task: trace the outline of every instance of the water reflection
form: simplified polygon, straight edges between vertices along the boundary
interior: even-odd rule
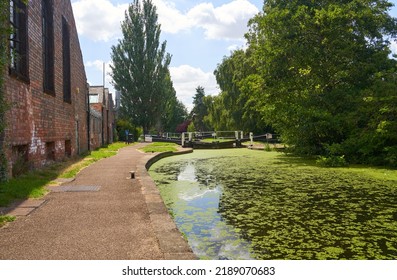
[[[178,174],[177,179],[179,181],[184,181],[195,182],[197,181],[196,178],[195,168],[193,164],[189,161],[182,171]]]
[[[216,183],[215,176],[207,174],[201,184],[196,177],[196,160],[190,160],[181,167],[176,181],[167,186],[167,188],[172,188],[175,200],[169,201],[168,205],[174,215],[177,226],[185,233],[194,252],[197,256],[207,259],[252,259],[249,252],[249,242],[241,239],[237,231],[231,226],[226,224],[218,212],[220,199],[222,192],[222,186]]]

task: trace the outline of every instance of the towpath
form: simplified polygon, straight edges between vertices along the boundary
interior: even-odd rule
[[[121,149],[116,156],[101,160],[80,172],[74,181],[55,188],[39,201],[25,201],[21,203],[20,207],[34,207],[34,211],[26,216],[19,216],[17,220],[0,229],[0,259],[20,259],[47,260],[51,259],[66,260],[70,259],[77,260],[85,259],[94,260],[126,260],[195,259],[194,255],[171,219],[150,176],[146,173],[145,164],[156,154],[144,154],[138,150],[143,144],[139,144]],[[130,179],[130,170],[136,170],[135,179]]]

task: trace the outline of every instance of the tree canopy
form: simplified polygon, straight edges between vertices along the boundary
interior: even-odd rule
[[[221,93],[213,104],[219,108],[207,117],[215,120],[227,115],[233,122],[225,125],[230,127],[243,126],[244,130],[267,129],[274,129],[294,152],[309,155],[344,156],[353,162],[360,162],[397,165],[397,67],[396,60],[390,57],[390,40],[396,39],[397,29],[397,21],[387,13],[392,6],[389,1],[379,0],[296,0],[292,1],[274,0],[266,0],[262,11],[249,22],[249,31],[246,35],[248,43],[247,49],[233,52],[231,56],[224,59],[215,72]]]

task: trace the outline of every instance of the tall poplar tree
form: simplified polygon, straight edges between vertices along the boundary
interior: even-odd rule
[[[159,24],[157,23],[158,17],[156,9],[151,0],[133,0],[125,14],[125,18],[121,25],[123,38],[119,40],[117,45],[112,47],[112,52],[111,56],[113,61],[112,70],[112,76],[115,88],[121,92],[121,114],[123,118],[129,120],[133,125],[141,126],[146,134],[158,122],[161,117],[160,113],[164,111],[169,93],[173,91],[166,87],[173,86],[168,82],[169,76],[169,72],[168,67],[171,60],[171,55],[166,52],[166,42],[160,43],[160,37],[161,29]]]

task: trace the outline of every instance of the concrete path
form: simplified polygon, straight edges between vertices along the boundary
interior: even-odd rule
[[[133,259],[137,260],[166,259],[195,259],[194,255],[169,216],[156,188],[143,165],[156,154],[146,155],[137,150],[142,144],[120,149],[116,156],[102,160],[81,171],[73,182],[62,185],[56,192],[52,192],[41,199],[45,201],[27,216],[18,217],[17,220],[0,229],[0,259],[69,259],[120,260]],[[130,170],[136,170],[136,179],[130,179]]]

